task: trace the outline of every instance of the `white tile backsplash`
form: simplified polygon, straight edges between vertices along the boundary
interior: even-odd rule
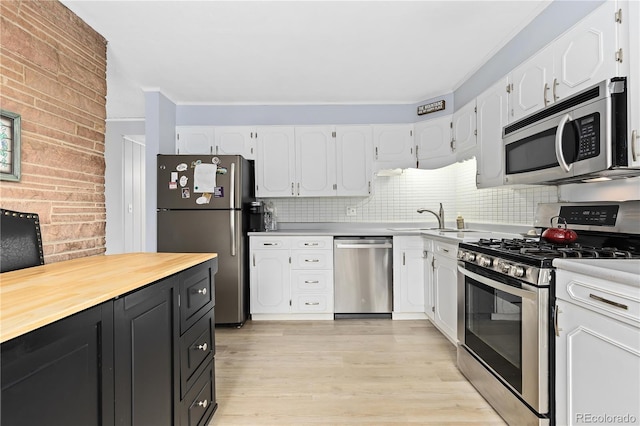
[[[437,219],[429,213],[419,214],[415,211],[419,208],[426,208],[437,211],[442,201],[447,225],[452,227],[459,211],[467,222],[522,224],[529,225],[533,223],[536,206],[538,202],[558,202],[557,186],[526,186],[477,189],[475,185],[476,163],[473,159],[436,170],[405,169],[401,176],[385,177],[375,177],[374,195],[367,197],[270,198],[263,201],[272,203],[276,210],[277,220],[281,222],[428,222],[437,225]],[[356,216],[346,216],[347,207],[356,207]]]

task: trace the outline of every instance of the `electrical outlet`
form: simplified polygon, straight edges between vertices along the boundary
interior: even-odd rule
[[[346,216],[356,216],[356,207],[347,207],[346,210]]]

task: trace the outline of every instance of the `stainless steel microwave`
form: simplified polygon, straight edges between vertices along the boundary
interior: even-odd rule
[[[597,178],[620,178],[640,175],[640,168],[633,168],[634,147],[628,142],[627,81],[624,76],[603,81],[564,100],[550,105],[503,128],[504,162],[504,184],[551,184],[592,181]]]

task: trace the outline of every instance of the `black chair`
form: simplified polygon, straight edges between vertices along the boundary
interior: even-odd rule
[[[6,272],[44,264],[42,244],[39,221],[39,215],[32,213],[24,213],[0,209],[0,272]]]

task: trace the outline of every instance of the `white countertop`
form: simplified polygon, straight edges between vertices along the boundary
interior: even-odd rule
[[[285,236],[334,236],[338,237],[345,236],[422,236],[453,243],[477,241],[482,238],[522,238],[518,232],[529,228],[520,226],[480,225],[476,227],[459,230],[447,227],[445,231],[436,229],[432,225],[405,223],[320,223],[316,224],[288,224],[275,231],[261,232],[249,232],[248,236],[268,236],[272,235]],[[482,229],[484,228],[500,228],[498,229]]]
[[[640,259],[554,259],[552,265],[559,269],[570,271],[611,281],[634,286],[640,288]]]

